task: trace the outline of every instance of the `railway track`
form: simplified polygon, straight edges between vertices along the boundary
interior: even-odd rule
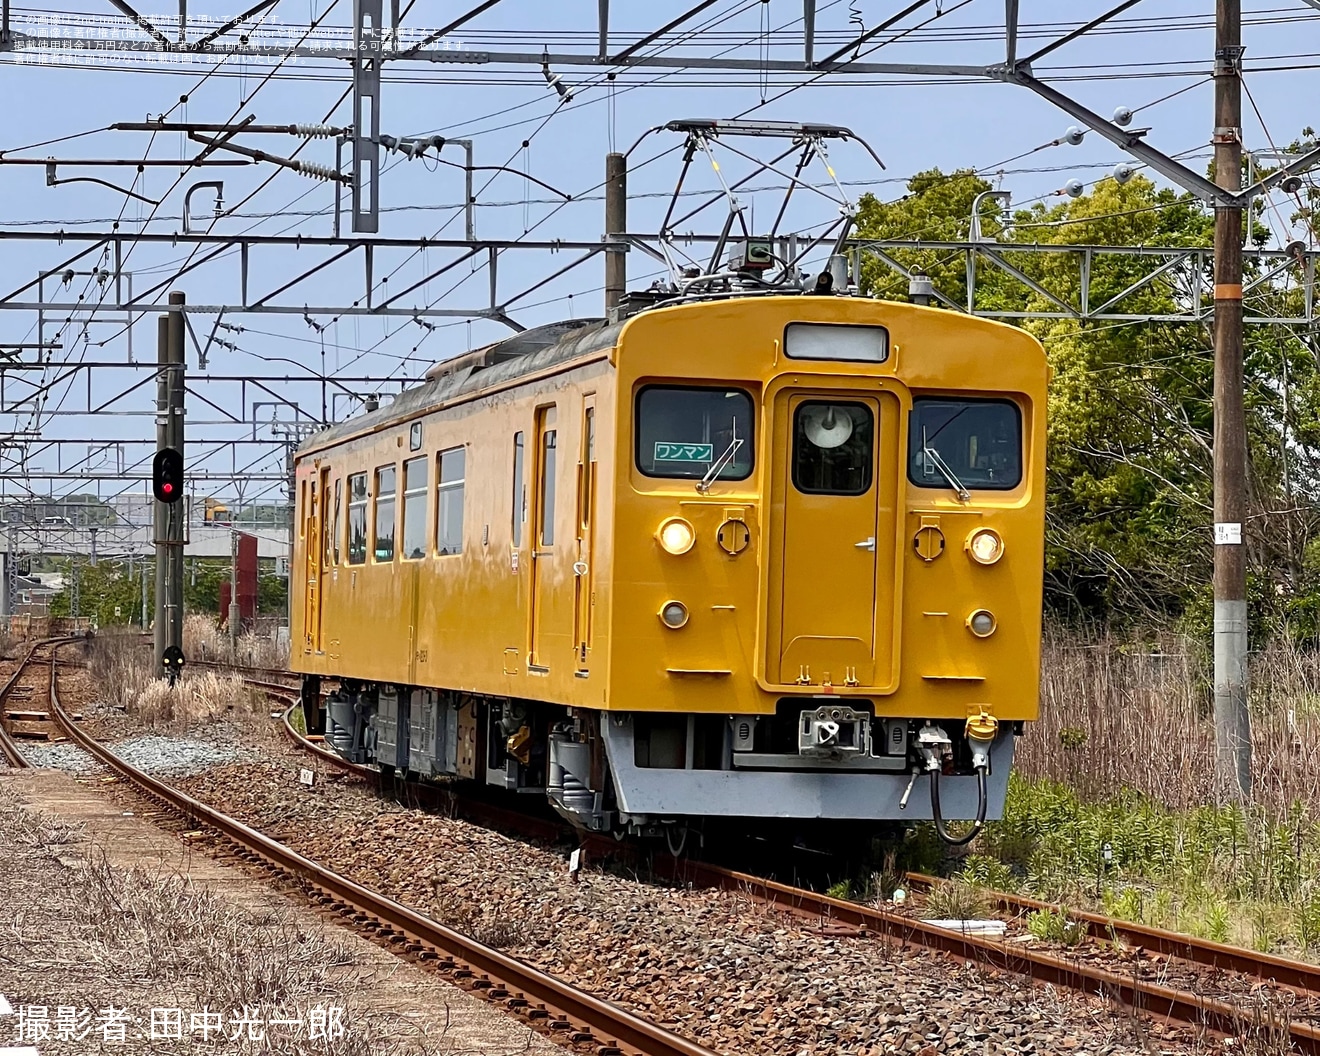
[[[29,765],[22,753],[19,742],[24,739],[46,741],[60,735],[49,709],[48,682],[42,666],[52,662],[51,655],[60,645],[69,643],[74,639],[62,638],[32,643],[12,674],[0,688],[0,755],[8,767],[25,768]],[[81,720],[81,715],[74,715],[74,721]]]
[[[877,937],[934,950],[1064,988],[1102,995],[1125,1008],[1232,1037],[1263,1025],[1287,1036],[1292,1052],[1320,1054],[1320,967],[1095,915],[1005,893],[987,893],[1002,913],[1015,916],[1044,910],[1066,914],[1109,956],[1098,959],[1079,946],[1062,952],[966,934],[884,909],[847,901],[717,866],[686,860],[662,864],[676,881],[720,887],[777,907],[829,930],[831,935],[867,941]],[[357,885],[332,873],[323,881],[316,865],[255,833],[249,843],[246,827],[181,794],[153,790],[157,782],[144,776],[138,787],[189,819],[216,829],[240,847],[239,856],[300,880],[319,901],[416,956],[428,957],[458,982],[526,1009],[541,1007],[554,1025],[572,1024],[572,1009],[502,976],[510,959],[493,951],[468,957],[472,941],[377,895],[359,899]],[[564,832],[558,824],[478,802],[463,804],[465,815],[539,839],[553,839]],[[378,782],[378,771],[351,763],[294,729],[285,713],[284,732],[303,749],[344,770]],[[298,691],[283,672],[261,671],[258,678],[231,667],[249,684],[290,706]],[[596,1052],[705,1052],[697,1046],[678,1050],[631,1048],[616,1033],[614,1043],[598,1041],[606,1029],[589,1026]],[[1272,987],[1285,989],[1289,997],[1263,1005],[1252,997]],[[588,841],[588,853],[619,850],[612,840]],[[912,874],[908,885],[917,891],[934,883],[933,878]],[[1148,956],[1153,952],[1163,959],[1157,967]]]
[[[866,940],[880,937],[921,947],[1067,989],[1101,995],[1127,1009],[1232,1037],[1263,1025],[1287,1035],[1293,1052],[1320,1055],[1320,967],[1104,917],[1000,892],[987,895],[1005,913],[1018,916],[1043,910],[1067,914],[1094,944],[1095,952],[1075,947],[1063,952],[964,933],[890,911],[771,881],[759,876],[700,862],[660,860],[659,871],[680,882],[714,886],[778,907],[814,924],[829,927],[832,935]],[[554,839],[563,829],[554,823],[479,803],[464,805],[464,813],[537,839]],[[376,770],[350,762],[294,729],[285,713],[284,733],[300,747],[339,768],[371,780],[379,779]],[[584,846],[605,853],[619,850],[612,840],[590,838]],[[1258,1000],[1263,988],[1282,988],[1278,1001],[1267,1005]],[[935,883],[933,878],[912,874],[908,881],[915,889]],[[1189,985],[1170,985],[1171,975]]]
[[[49,659],[49,707],[54,720],[70,739],[130,782],[141,793],[181,817],[188,825],[208,827],[228,842],[239,859],[293,882],[310,900],[407,956],[430,966],[460,986],[498,1004],[562,1046],[597,1056],[715,1056],[711,1051],[455,931],[330,870],[257,831],[124,762],[114,752],[80,729],[58,702],[58,664]]]

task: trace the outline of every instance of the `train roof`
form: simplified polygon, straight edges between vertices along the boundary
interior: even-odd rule
[[[420,410],[518,378],[614,346],[625,322],[610,324],[600,317],[562,321],[531,328],[494,343],[437,363],[427,371],[422,384],[406,390],[385,407],[341,422],[311,436],[300,446],[299,451],[311,451],[365,432],[371,432]]]

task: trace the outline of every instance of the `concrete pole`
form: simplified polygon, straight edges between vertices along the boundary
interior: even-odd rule
[[[1248,628],[1245,539],[1247,445],[1244,407],[1242,209],[1220,204],[1215,210],[1214,275],[1214,697],[1217,778],[1220,789],[1233,798],[1248,798],[1251,790],[1251,736],[1247,697],[1247,662]],[[1214,155],[1216,184],[1228,190],[1240,190],[1242,157],[1241,0],[1216,0],[1216,22]]]
[[[606,158],[605,211],[605,233],[607,240],[613,236],[625,233],[627,229],[626,155],[619,153],[609,153]],[[622,245],[610,245],[605,252],[605,306],[607,313],[618,305],[626,292],[626,276],[627,262],[626,247]]]

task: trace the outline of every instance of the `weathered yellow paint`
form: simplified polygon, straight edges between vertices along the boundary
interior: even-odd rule
[[[834,695],[873,700],[879,715],[964,719],[971,709],[1009,721],[1036,717],[1043,554],[1046,363],[1039,343],[1019,329],[946,311],[847,297],[768,297],[692,304],[641,313],[622,327],[614,347],[404,415],[367,415],[359,431],[332,443],[310,441],[297,458],[298,495],[315,479],[323,515],[336,538],[328,568],[311,555],[317,532],[299,532],[294,571],[295,669],[597,708],[767,714],[780,698],[821,694],[827,674]],[[660,382],[744,388],[755,400],[754,472],[746,481],[716,481],[704,495],[690,481],[648,478],[633,466],[635,393]],[[948,489],[914,488],[906,479],[908,417],[914,396],[972,394],[1011,398],[1021,410],[1024,434],[1023,479],[1013,491],[975,491],[965,505]],[[879,452],[872,489],[862,497],[804,496],[788,480],[792,406],[808,395],[843,396],[874,408]],[[347,477],[392,462],[398,465],[395,558],[361,565],[347,564]],[[788,322],[881,324],[890,330],[890,357],[882,365],[790,359],[781,346]],[[435,555],[437,452],[459,445],[466,450],[463,551]],[[428,456],[427,557],[402,558],[403,461],[420,453]],[[960,543],[978,525],[994,526],[1005,542],[1005,557],[990,567],[973,562]],[[686,555],[668,555],[654,537],[660,522],[679,515],[695,526],[696,543]],[[544,436],[555,432],[553,541],[542,538]],[[527,517],[515,546],[514,433],[523,433]],[[921,525],[935,524],[954,545],[927,562],[913,544]],[[972,636],[964,621],[979,607],[994,613],[999,628],[986,640]],[[717,534],[733,518],[746,526],[749,543],[731,555]],[[683,601],[691,614],[683,629],[668,630],[657,615],[670,600]],[[316,652],[308,623],[320,611],[319,640],[333,644],[332,656]],[[422,422],[422,452],[408,451],[409,426]],[[594,462],[585,442],[589,408],[595,427]],[[339,513],[331,507],[336,480],[345,490]],[[317,602],[309,601],[309,577],[316,574]],[[875,552],[854,546],[873,535]]]

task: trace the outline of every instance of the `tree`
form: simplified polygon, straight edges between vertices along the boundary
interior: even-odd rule
[[[1044,345],[1053,370],[1048,409],[1047,598],[1056,610],[1090,618],[1161,618],[1200,612],[1211,569],[1213,361],[1211,335],[1206,322],[1090,323],[1067,317],[1025,323]],[[1289,329],[1249,327],[1245,346],[1252,511],[1248,529],[1258,615],[1320,617],[1320,603],[1306,600],[1320,589],[1320,425],[1320,347]],[[977,309],[1059,312],[1059,304],[1081,306],[1077,255],[1013,252],[1013,244],[1210,247],[1214,218],[1197,202],[1138,176],[1121,185],[1107,178],[1084,197],[1018,211],[1006,230],[996,214],[983,216],[982,229],[1005,264],[1029,278],[1030,284],[983,260],[977,272]],[[968,237],[972,202],[991,185],[971,172],[942,173],[936,170],[914,176],[903,199],[885,204],[867,196],[859,207],[859,235],[878,239],[964,240]],[[1189,265],[1171,270],[1123,297],[1121,311],[1140,317],[1176,314],[1198,299],[1208,308],[1212,279]],[[963,253],[905,249],[887,253],[901,268],[923,271],[955,305],[967,303]],[[1123,294],[1150,270],[1149,259],[1132,252],[1092,255],[1090,288],[1092,305]],[[863,266],[863,287],[878,296],[906,300],[906,283],[880,260],[868,259]],[[1285,281],[1268,281],[1252,294],[1280,308],[1302,296]],[[1258,221],[1249,227],[1248,238],[1262,244],[1270,233]]]
[[[131,576],[127,564],[122,562],[101,561],[95,567],[84,561],[66,561],[61,562],[60,569],[64,577],[64,589],[51,598],[50,609],[51,616],[64,617],[71,615],[72,583],[74,575],[78,577],[79,616],[94,616],[98,626],[123,625],[140,622],[141,605],[140,566],[135,566]]]

